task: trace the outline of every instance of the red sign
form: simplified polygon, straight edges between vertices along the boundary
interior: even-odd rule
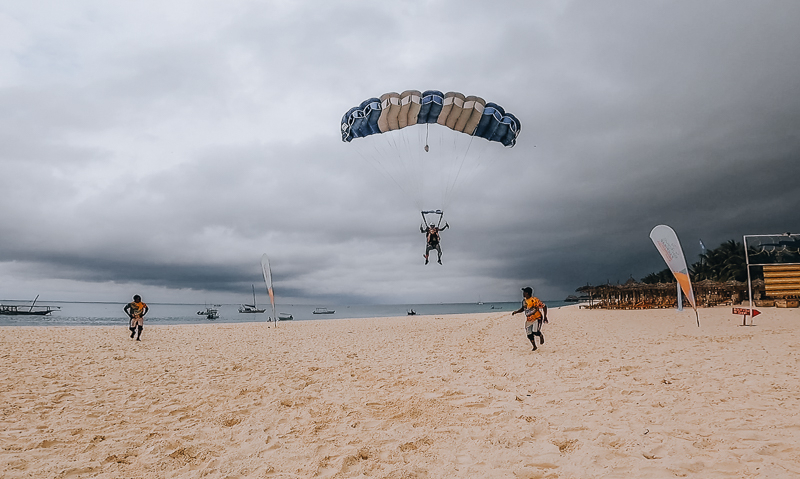
[[[750,311],[751,311],[749,308],[733,308],[732,314],[742,315],[751,315]],[[753,317],[757,316],[761,314],[761,312],[755,309],[752,310],[752,314]]]

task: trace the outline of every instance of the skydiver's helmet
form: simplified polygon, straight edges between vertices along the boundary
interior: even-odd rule
[[[431,223],[433,224],[430,224],[430,228],[434,228],[436,227],[435,224]]]

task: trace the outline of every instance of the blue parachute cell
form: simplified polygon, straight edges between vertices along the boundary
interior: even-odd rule
[[[417,124],[430,123],[436,123],[442,110],[444,95],[442,92],[438,91],[429,90],[422,93],[421,106],[417,121]]]

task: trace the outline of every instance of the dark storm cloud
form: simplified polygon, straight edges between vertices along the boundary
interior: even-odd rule
[[[676,229],[691,263],[699,252],[699,237],[710,247],[745,234],[798,230],[799,187],[800,61],[794,51],[800,40],[794,21],[800,10],[795,2],[605,2],[489,5],[482,2],[307,3],[168,5],[141,3],[122,10],[90,2],[55,8],[45,15],[20,2],[0,13],[4,34],[0,48],[0,162],[3,166],[0,253],[3,295],[28,297],[32,287],[68,298],[88,299],[127,287],[147,287],[175,300],[219,295],[234,300],[260,279],[259,255],[270,253],[277,291],[285,298],[337,302],[472,301],[479,298],[516,299],[520,284],[533,284],[543,298],[559,299],[582,284],[638,278],[665,267],[647,235],[654,225],[665,223]],[[344,111],[368,97],[407,88],[457,90],[500,103],[522,120],[523,130],[516,148],[492,153],[483,168],[462,185],[447,217],[453,228],[444,233],[445,267],[423,267],[419,215],[403,192],[339,139],[338,124]]]

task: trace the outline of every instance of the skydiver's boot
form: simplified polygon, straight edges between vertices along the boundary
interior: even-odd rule
[[[438,260],[438,264],[442,265],[441,257],[439,257]]]
[[[540,331],[539,334],[538,333],[540,340],[540,345],[543,345],[545,341],[544,338],[543,334]]]
[[[143,328],[144,327],[140,326],[138,328],[138,334],[136,340],[139,341],[140,341],[140,338]]]
[[[429,259],[427,254],[424,255],[425,261],[424,265],[425,264],[426,266],[429,262]]]
[[[133,339],[135,335],[135,327],[131,328],[128,328],[132,331],[131,332],[130,338]]]

